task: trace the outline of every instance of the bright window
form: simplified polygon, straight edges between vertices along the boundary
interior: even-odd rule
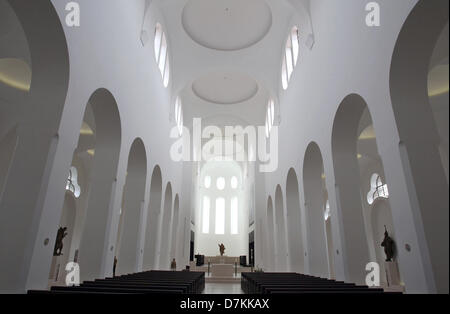
[[[274,101],[271,99],[270,99],[267,106],[266,113],[266,120],[265,124],[266,130],[266,137],[268,138],[269,136],[275,121],[275,116]]]
[[[210,213],[210,198],[206,196],[204,196],[203,199],[203,210],[202,219],[203,217],[202,226],[202,231],[204,234],[208,234],[209,232]]]
[[[224,177],[219,177],[217,180],[216,185],[218,190],[224,190],[226,184],[225,179]]]
[[[210,188],[211,186],[211,178],[210,176],[206,176],[204,179],[204,184],[205,188]]]
[[[183,133],[183,114],[182,103],[180,97],[177,97],[175,104],[175,113],[174,111],[175,117],[175,121],[177,125],[178,130],[180,137]]]
[[[299,31],[297,27],[293,27],[289,35],[285,45],[285,52],[283,57],[282,68],[282,86],[285,91],[288,87],[288,85],[295,67],[297,64],[299,53]]]
[[[324,218],[326,222],[330,217],[331,215],[330,203],[329,205],[329,199],[328,201],[327,199],[324,213]]]
[[[81,192],[80,185],[79,187],[78,180],[78,176],[77,169],[73,166],[72,166],[69,171],[69,174],[66,185],[66,190],[67,190],[73,193],[76,199],[77,198],[80,196]]]
[[[384,184],[379,174],[375,173],[374,173],[371,178],[371,183],[370,181],[371,188],[367,196],[367,200],[370,205],[374,203],[374,201],[378,198],[384,198],[388,199],[389,195],[387,184]]]
[[[231,234],[234,234],[232,235],[238,234],[238,199],[237,197],[233,197],[231,200]]]
[[[216,201],[216,208],[215,227],[215,234],[224,234],[225,232],[225,199],[223,198],[217,198]]]
[[[167,87],[169,83],[170,71],[170,65],[168,59],[168,48],[167,39],[165,34],[162,28],[161,24],[158,23],[155,28],[154,50],[155,54],[155,59],[161,74],[163,81],[165,87]]]

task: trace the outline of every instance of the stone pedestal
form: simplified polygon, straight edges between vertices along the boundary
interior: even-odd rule
[[[400,286],[401,284],[399,271],[397,262],[393,261],[389,262],[385,261],[385,267],[387,283],[388,287],[396,286]]]
[[[234,275],[234,269],[232,264],[214,264],[211,266],[212,276],[213,277],[233,277]]]
[[[61,274],[61,256],[53,256],[51,266],[49,280],[49,284],[53,284],[57,282],[60,278]]]

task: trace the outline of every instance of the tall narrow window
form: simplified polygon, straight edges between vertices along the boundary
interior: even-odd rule
[[[275,121],[274,102],[272,99],[270,99],[267,106],[266,113],[266,124],[265,122],[266,130],[266,137],[268,138],[269,136]]]
[[[154,49],[155,55],[155,59],[158,64],[159,62],[160,52],[161,48],[162,32],[162,26],[159,24],[157,24],[155,30]]]
[[[293,27],[289,35],[285,45],[285,51],[283,56],[282,69],[282,86],[285,91],[288,87],[288,85],[295,67],[297,64],[299,53],[299,31],[297,27]]]
[[[211,176],[206,176],[204,179],[204,187],[209,189],[211,186]]]
[[[296,66],[298,58],[299,50],[299,35],[298,28],[296,27],[294,27],[291,32],[292,49],[294,66]]]
[[[223,198],[217,198],[216,201],[216,210],[215,229],[215,234],[224,234],[225,232],[225,199]]]
[[[163,32],[162,39],[161,48],[160,52],[159,63],[159,68],[162,76],[164,74],[166,64],[167,54],[167,43],[166,38],[164,33]]]
[[[217,189],[221,191],[225,189],[226,181],[225,183],[225,178],[223,177],[219,177],[216,182],[216,185]]]
[[[203,217],[202,226],[202,231],[204,234],[208,234],[209,232],[210,213],[210,198],[206,196],[204,197],[203,198],[203,210],[202,219]]]
[[[183,114],[182,103],[180,97],[177,97],[175,104],[175,122],[176,122],[179,134],[181,136],[183,132]]]
[[[161,24],[158,23],[155,28],[154,48],[155,58],[156,62],[161,74],[163,81],[164,86],[167,87],[169,83],[170,73],[170,66],[168,58],[168,48],[167,39],[162,27]]]
[[[231,200],[231,234],[234,235],[238,234],[238,199],[237,197],[233,197]]]

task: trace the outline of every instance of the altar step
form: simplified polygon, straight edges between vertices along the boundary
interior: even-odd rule
[[[221,277],[215,276],[217,277],[205,277],[205,282],[208,283],[239,283],[241,282],[241,278],[239,277]]]

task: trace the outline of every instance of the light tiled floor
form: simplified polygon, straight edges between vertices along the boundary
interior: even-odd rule
[[[239,283],[206,283],[205,286],[204,294],[243,294],[243,292],[241,289],[241,284]]]

